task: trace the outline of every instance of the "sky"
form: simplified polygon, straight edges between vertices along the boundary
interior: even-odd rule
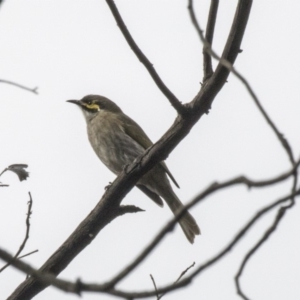
[[[10,186],[0,188],[0,247],[12,253],[17,251],[25,235],[25,220],[30,190],[33,200],[30,234],[24,253],[39,249],[37,253],[23,260],[37,268],[58,248],[95,206],[104,192],[104,187],[116,177],[98,159],[88,143],[85,122],[78,108],[65,102],[69,99],[79,99],[88,94],[100,94],[116,102],[122,110],[142,126],[154,143],[174,122],[176,112],[158,89],[143,66],[134,55],[121,34],[105,1],[63,1],[11,0],[4,3],[0,9],[1,79],[11,80],[32,88],[38,87],[39,95],[5,84],[0,84],[1,155],[0,171],[13,163],[27,163],[30,176],[27,181],[19,182],[15,174],[7,172],[0,178],[1,182]],[[275,177],[289,170],[290,166],[287,156],[273,133],[263,119],[243,85],[232,75],[213,103],[210,113],[204,116],[167,159],[168,166],[181,188],[172,187],[184,204],[214,182],[221,182],[240,175],[259,180]],[[299,24],[299,1],[254,1],[242,46],[243,52],[238,56],[235,67],[246,77],[274,122],[290,143],[297,159],[300,151],[299,84],[300,45],[297,41]],[[167,236],[162,243],[119,287],[128,290],[148,290],[153,288],[149,274],[153,275],[158,287],[175,281],[182,271],[195,262],[198,267],[223,249],[245,223],[261,208],[289,193],[291,184],[290,180],[269,188],[248,190],[244,187],[234,187],[215,194],[190,210],[201,228],[202,233],[191,246],[179,228]],[[165,83],[182,102],[191,101],[198,91],[203,76],[201,43],[189,19],[186,1],[162,0],[158,1],[118,0],[116,4],[136,42],[151,61]],[[172,217],[168,208],[161,209],[136,189],[132,189],[122,203],[140,206],[146,212],[120,217],[109,224],[97,237],[58,277],[65,279],[104,283],[129,263]],[[250,261],[240,283],[251,300],[273,299],[298,299],[300,292],[299,280],[300,276],[299,207],[297,204],[283,219],[277,231]],[[190,287],[164,295],[164,299],[238,300],[233,279],[244,256],[273,221],[275,215],[273,211],[260,221],[222,261],[195,279]],[[220,55],[233,18],[236,1],[220,1],[213,47]],[[0,294],[6,298],[25,278],[24,274],[10,267],[0,275]],[[78,297],[49,287],[34,298],[38,300],[58,299],[78,299]],[[206,22],[209,1],[195,1],[196,14],[203,29]],[[82,300],[100,299],[98,294],[83,293]],[[112,296],[101,295],[101,299],[112,299]]]

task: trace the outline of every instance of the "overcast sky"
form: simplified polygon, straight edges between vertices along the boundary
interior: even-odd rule
[[[0,8],[0,79],[12,80],[32,88],[38,86],[39,95],[0,83],[1,156],[0,171],[12,163],[25,163],[29,165],[30,178],[21,184],[13,173],[4,173],[0,181],[11,186],[0,189],[0,246],[14,254],[24,238],[28,195],[29,190],[33,197],[30,236],[24,254],[38,248],[39,252],[23,260],[38,268],[57,249],[94,207],[104,192],[104,187],[116,178],[98,159],[88,143],[85,122],[78,108],[65,102],[69,99],[79,99],[88,94],[100,94],[112,99],[130,116],[140,124],[155,143],[172,124],[176,114],[124,40],[104,0],[70,1],[7,0]],[[208,115],[204,116],[187,137],[169,156],[167,163],[181,188],[174,190],[184,203],[215,181],[220,182],[242,174],[258,180],[273,177],[289,170],[290,165],[286,154],[258,111],[248,93],[239,81],[230,74],[228,82],[216,98]],[[300,151],[299,129],[300,125],[299,83],[300,45],[299,40],[299,1],[265,1],[254,1],[242,46],[243,51],[234,65],[247,78],[270,115],[292,146],[297,159]],[[131,290],[153,289],[149,274],[153,275],[158,286],[175,281],[181,272],[194,262],[198,266],[219,252],[260,208],[289,193],[291,180],[271,188],[248,190],[244,187],[233,188],[217,193],[191,210],[201,228],[202,235],[197,237],[194,245],[189,245],[179,227],[167,236],[164,241],[134,273],[120,284],[120,288]],[[131,33],[167,85],[182,102],[191,101],[199,89],[202,78],[202,50],[200,42],[189,18],[186,1],[156,1],[120,0],[116,3]],[[101,283],[108,280],[137,255],[166,222],[172,217],[168,208],[161,209],[136,189],[132,189],[122,203],[138,205],[147,212],[120,217],[107,226],[87,248],[61,273],[60,278]],[[241,282],[243,288],[250,299],[263,300],[300,299],[300,275],[299,206],[296,205],[284,218],[277,231],[248,264]],[[164,299],[231,299],[240,299],[236,294],[233,278],[244,256],[271,223],[275,215],[273,211],[255,226],[236,248],[219,264],[193,281],[192,286],[166,295]],[[220,1],[213,48],[220,54],[226,40],[237,1]],[[11,267],[0,275],[0,296],[4,299],[25,279],[25,275]],[[58,299],[79,299],[53,288],[48,288],[34,298],[39,300]],[[209,2],[202,0],[195,3],[200,24],[204,29]],[[84,293],[82,299],[86,300],[99,299],[100,295]],[[100,299],[113,299],[102,294]]]

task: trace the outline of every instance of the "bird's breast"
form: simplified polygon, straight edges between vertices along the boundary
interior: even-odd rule
[[[129,136],[125,133],[122,127],[122,124],[116,120],[110,120],[107,118],[103,118],[99,119],[95,118],[88,125],[88,136],[92,147],[97,155],[100,159],[113,173],[118,174],[122,171],[125,166],[129,164],[138,156],[144,152],[144,148],[136,142]]]

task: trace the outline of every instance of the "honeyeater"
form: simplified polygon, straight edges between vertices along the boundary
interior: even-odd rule
[[[80,107],[84,115],[87,125],[88,138],[93,149],[103,164],[115,174],[117,175],[121,173],[125,166],[133,162],[135,158],[144,153],[145,150],[153,144],[141,127],[121,110],[119,106],[112,101],[105,97],[97,95],[89,95],[79,100],[68,100],[68,102],[74,103]],[[164,162],[160,162],[149,171],[137,182],[136,186],[157,204],[163,207],[162,197],[175,215],[183,206],[182,202],[178,199],[171,186],[167,176],[167,174],[174,184],[178,187],[177,183]],[[195,220],[188,211],[180,218],[179,223],[183,231],[190,243],[193,243],[195,236],[200,234],[200,230]]]

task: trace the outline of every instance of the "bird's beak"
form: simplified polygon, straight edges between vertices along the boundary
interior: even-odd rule
[[[65,102],[69,102],[75,104],[79,106],[81,106],[81,102],[78,100],[68,100]]]

